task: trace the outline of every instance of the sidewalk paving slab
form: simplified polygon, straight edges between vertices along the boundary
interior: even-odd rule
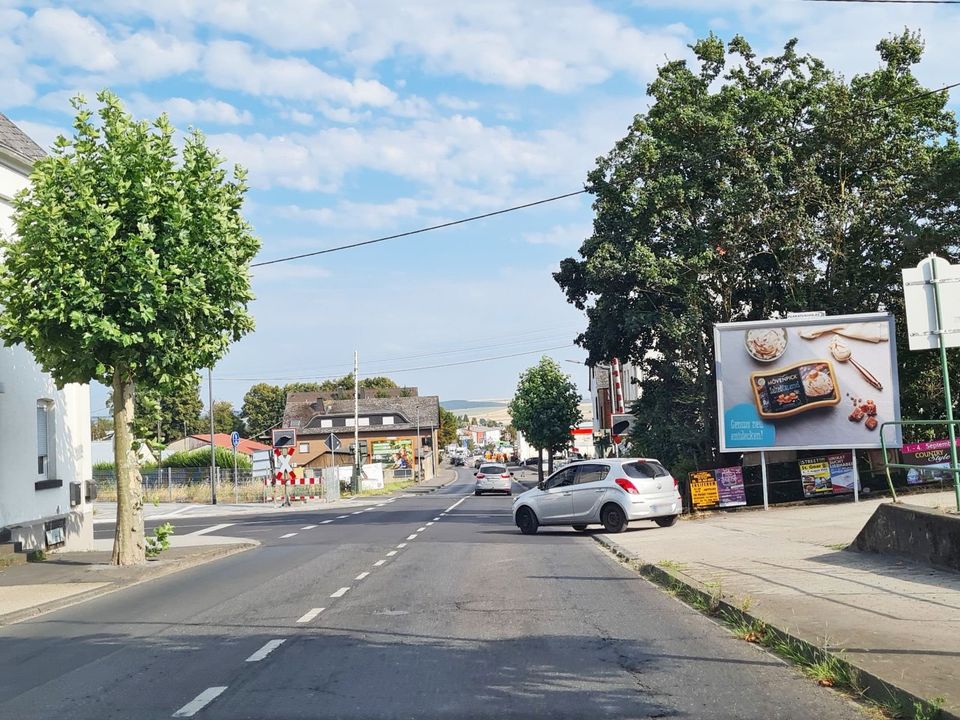
[[[594,535],[599,542],[636,563],[644,574],[656,580],[683,583],[694,589],[720,594],[733,608],[749,607],[748,615],[813,646],[836,653],[861,670],[906,693],[927,700],[944,698],[944,716],[960,717],[960,574],[921,565],[907,560],[845,550],[882,500],[870,500],[856,503],[713,513],[684,520],[668,530],[636,522],[620,535]],[[953,493],[935,493],[908,497],[905,502],[931,507],[951,507]]]

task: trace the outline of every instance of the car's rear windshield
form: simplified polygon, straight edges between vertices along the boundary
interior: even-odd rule
[[[670,474],[659,462],[646,460],[629,463],[624,463],[623,468],[628,477],[639,479],[651,479],[657,477],[666,476]]]
[[[502,465],[484,465],[480,467],[480,472],[486,474],[503,474],[507,472],[507,468]]]

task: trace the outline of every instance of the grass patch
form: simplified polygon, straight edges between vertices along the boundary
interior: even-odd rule
[[[391,494],[400,491],[416,484],[416,480],[410,479],[385,483],[383,488],[366,490],[360,492],[352,497],[357,497],[378,496]]]
[[[844,550],[848,548],[850,544],[848,543],[834,543],[826,545],[826,547],[836,550]]]
[[[686,564],[679,562],[671,560],[663,560],[657,563],[658,566],[666,570],[676,572],[683,572],[686,568]]]

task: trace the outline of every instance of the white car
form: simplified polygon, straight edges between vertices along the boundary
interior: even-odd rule
[[[534,534],[540,525],[569,525],[581,532],[592,524],[602,524],[607,532],[616,533],[623,531],[631,520],[652,520],[662,527],[669,527],[675,524],[682,510],[682,502],[678,490],[677,482],[658,460],[647,458],[610,458],[573,462],[556,471],[536,488],[520,494],[513,503],[514,521],[523,534]]]
[[[475,489],[475,495],[479,496],[486,492],[504,492],[509,495],[512,494],[513,473],[508,471],[508,469],[505,465],[497,463],[484,463],[480,467],[475,475],[476,480]]]

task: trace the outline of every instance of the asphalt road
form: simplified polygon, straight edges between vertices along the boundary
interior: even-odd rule
[[[547,529],[532,537],[522,536],[511,523],[509,497],[473,497],[470,473],[461,470],[461,480],[434,494],[401,498],[360,512],[324,511],[242,518],[219,533],[255,537],[264,544],[255,550],[171,575],[27,622],[0,629],[0,718],[214,718],[223,720],[309,718],[863,718],[862,711],[676,601],[607,556],[591,538],[565,528]],[[671,532],[651,525],[638,532]]]

